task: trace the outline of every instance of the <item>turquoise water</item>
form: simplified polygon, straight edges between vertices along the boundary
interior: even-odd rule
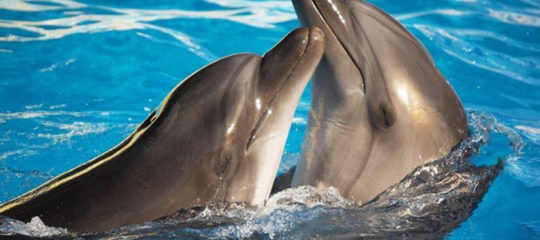
[[[197,69],[221,57],[240,52],[264,53],[288,32],[299,25],[290,1],[204,0],[162,1],[80,1],[60,0],[40,1],[0,0],[0,202],[6,201],[33,188],[51,178],[92,158],[120,142],[155,108],[173,87]],[[457,92],[469,114],[487,115],[495,124],[489,125],[495,134],[474,160],[478,164],[493,163],[499,158],[504,159],[504,168],[472,215],[449,235],[448,239],[540,239],[540,2],[533,0],[391,1],[376,0],[370,1],[391,14],[409,29],[428,49],[440,70]],[[283,158],[281,172],[296,164],[303,136],[310,100],[309,91],[305,91],[299,104]]]

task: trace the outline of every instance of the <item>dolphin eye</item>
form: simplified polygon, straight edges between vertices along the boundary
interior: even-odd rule
[[[220,161],[219,160],[215,166],[215,169],[214,169],[217,176],[221,179],[222,179],[225,174],[226,171],[228,170],[231,163],[232,158],[230,153],[228,153],[224,156],[226,157]]]

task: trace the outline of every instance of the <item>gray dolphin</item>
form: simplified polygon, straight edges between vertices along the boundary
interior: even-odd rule
[[[435,66],[430,56],[417,39],[393,18],[373,5],[361,0],[293,0],[297,15],[304,26],[317,26],[325,32],[325,53],[314,75],[312,85],[312,102],[303,149],[303,154],[292,180],[292,185],[335,186],[346,197],[363,202],[368,201],[390,186],[398,182],[416,167],[442,157],[469,135],[469,131],[466,116],[459,98]]]
[[[85,231],[99,232],[120,226],[148,221],[170,214],[182,208],[189,208],[209,202],[243,202],[254,205],[263,203],[268,197],[277,171],[296,105],[324,50],[324,36],[321,30],[301,28],[292,32],[262,57],[252,54],[240,54],[227,57],[210,64],[192,75],[180,84],[167,96],[158,112],[153,113],[126,139],[116,147],[89,162],[59,176],[31,191],[0,206],[0,215],[27,221],[38,215],[47,225],[67,228],[74,232]]]

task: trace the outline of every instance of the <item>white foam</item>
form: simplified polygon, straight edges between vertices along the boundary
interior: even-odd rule
[[[14,235],[18,234],[33,237],[45,237],[64,236],[68,234],[68,230],[61,228],[50,227],[46,226],[40,218],[36,216],[37,217],[33,217],[29,223],[25,223],[21,221],[10,219],[2,219],[0,226],[0,233],[9,233],[10,235]]]
[[[307,123],[306,119],[299,117],[294,117],[292,121],[293,124],[306,125]]]
[[[272,240],[278,234],[294,227],[295,222],[290,220],[296,212],[321,206],[333,208],[350,208],[361,205],[360,203],[348,200],[341,196],[338,190],[332,187],[319,189],[311,186],[302,186],[284,190],[270,197],[267,201],[265,205],[254,209],[245,208],[240,205],[231,207],[230,206],[226,209],[220,208],[208,207],[199,214],[198,218],[210,218],[213,216],[223,216],[245,220],[244,224],[234,225],[228,225],[215,229],[213,233],[217,238],[248,238],[255,232],[263,233],[268,235]],[[305,218],[316,217],[316,215],[305,216]]]

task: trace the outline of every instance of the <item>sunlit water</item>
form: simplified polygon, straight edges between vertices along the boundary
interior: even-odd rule
[[[214,204],[183,212],[159,221],[121,228],[101,235],[81,235],[86,239],[115,237],[138,238],[226,238],[268,238],[281,239],[314,237],[329,238],[342,237],[430,239],[444,237],[451,239],[540,239],[540,2],[534,0],[390,1],[370,1],[385,10],[406,26],[429,50],[439,68],[457,92],[465,105],[474,134],[472,138],[444,159],[418,169],[372,202],[362,206],[344,199],[333,189],[317,190],[310,188],[290,189],[272,196],[265,206],[254,208],[237,205]],[[66,0],[40,1],[0,0],[0,202],[6,201],[37,186],[45,181],[94,157],[120,142],[155,108],[172,88],[195,70],[221,57],[240,52],[264,53],[288,32],[299,25],[290,1],[202,0],[164,1],[83,1],[77,2]],[[298,107],[280,169],[280,174],[294,166],[299,156],[310,100],[309,91],[305,91]],[[47,227],[37,217],[28,224],[1,217],[0,230],[1,235],[73,237],[66,230]]]

